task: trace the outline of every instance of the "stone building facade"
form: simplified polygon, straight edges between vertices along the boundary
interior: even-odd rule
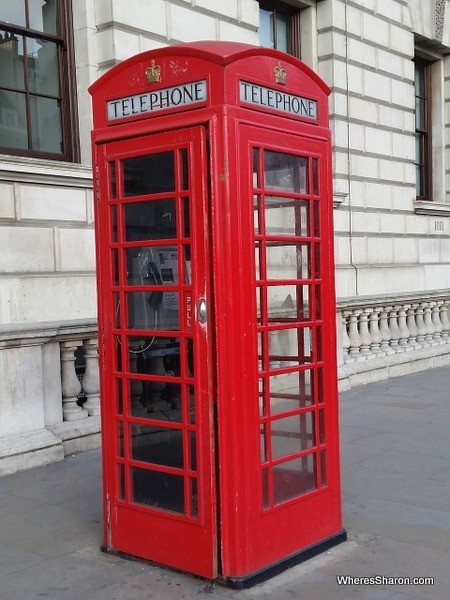
[[[226,40],[274,46],[292,52],[313,68],[331,87],[330,105],[334,166],[334,206],[340,376],[341,388],[450,362],[449,314],[450,272],[450,1],[440,0],[286,0],[286,4],[267,0],[71,0],[42,0],[42,6],[29,0],[5,0],[0,9],[0,71],[0,110],[0,474],[62,458],[65,453],[94,446],[99,442],[99,408],[96,369],[96,300],[90,135],[91,107],[87,87],[113,65],[137,53],[162,46],[201,39]],[[46,45],[41,43],[37,30],[46,33]],[[51,76],[59,81],[53,93]],[[76,365],[85,364],[77,376]]]

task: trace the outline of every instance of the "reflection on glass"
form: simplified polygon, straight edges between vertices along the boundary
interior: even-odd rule
[[[62,136],[61,110],[59,101],[42,97],[30,96],[30,110],[33,141],[33,149],[38,151],[61,154],[64,150]]]
[[[166,200],[155,200],[144,202],[134,203],[128,203],[123,205],[125,220],[125,233],[126,241],[155,240],[176,238],[177,233],[176,228],[176,206],[174,198]]]
[[[313,342],[311,327],[299,329],[290,329],[274,330],[269,332],[269,360],[271,369],[283,368],[311,363],[313,358],[312,353]]]
[[[4,90],[0,90],[0,103],[2,107],[2,115],[0,125],[0,146],[21,149],[28,149],[28,138],[26,108],[25,95],[21,93],[12,92]]]
[[[260,243],[256,243],[255,246],[255,270],[256,280],[260,280],[262,278],[261,275],[261,247]]]
[[[267,279],[272,280],[280,280],[309,279],[311,275],[309,255],[309,243],[304,243],[280,245],[276,243],[267,242],[267,249],[266,257],[267,265]]]
[[[287,53],[290,52],[289,43],[288,44],[289,37],[288,33],[289,29],[289,17],[278,12],[276,21],[277,37],[277,49]]]
[[[52,34],[58,35],[59,33],[58,8],[59,0],[44,0],[28,0],[29,12],[30,28]]]
[[[305,157],[295,156],[278,152],[264,151],[265,187],[269,189],[278,189],[283,191],[304,194],[308,193],[308,159]]]
[[[28,83],[30,91],[36,93],[43,93],[47,95],[58,96],[60,92],[57,45],[53,42],[36,38],[27,38],[27,47]]]
[[[173,151],[160,153],[125,159],[121,162],[123,166],[124,192],[125,197],[160,193],[173,191],[175,189],[174,158]]]
[[[117,409],[117,414],[122,415],[123,413],[123,397],[122,384],[122,380],[120,379],[116,379],[116,387]]]
[[[287,236],[300,236],[304,237],[309,236],[309,202],[305,200],[298,200],[273,196],[267,196],[265,200],[265,214],[266,232],[268,235]]]
[[[272,456],[274,459],[279,458],[313,447],[315,444],[314,411],[304,413],[271,421],[271,432]]]
[[[132,502],[172,512],[184,514],[184,490],[183,477],[176,475],[137,468],[131,468],[132,490]]]
[[[316,456],[312,454],[301,458],[289,461],[273,467],[273,478],[274,500],[276,505],[288,500],[295,498],[313,490],[317,489],[316,476]]]
[[[313,405],[314,400],[312,386],[312,381],[313,373],[310,369],[305,371],[269,376],[270,396],[270,406],[271,414],[277,414],[302,408]]]
[[[16,0],[13,2],[2,2],[1,12],[2,10],[1,20],[9,24],[20,25],[18,26],[26,27],[25,4],[25,0]]]
[[[321,257],[320,244],[316,243],[312,246],[314,246],[314,274],[315,278],[320,278],[321,274],[321,264],[320,266]]]
[[[188,399],[188,405],[189,409],[188,414],[188,420],[190,424],[195,424],[196,420],[195,409],[195,391],[194,386],[189,385],[185,388]]]
[[[181,430],[170,429],[157,426],[137,424],[130,424],[131,450],[132,459],[161,465],[182,468],[183,466],[183,455],[182,432]]]
[[[261,46],[268,48],[274,48],[275,46],[273,31],[273,11],[262,9],[260,6],[259,12],[260,20],[258,34],[259,32],[259,42]]]
[[[325,402],[325,397],[323,379],[323,369],[319,368],[318,370],[317,368],[317,383],[315,393],[315,401],[320,404]]]
[[[176,246],[159,246],[157,247],[139,247],[126,250],[127,280],[128,285],[150,286],[155,285],[176,285],[178,282],[178,255]]]
[[[114,293],[113,295],[113,299],[114,321],[114,325],[117,329],[121,327],[121,322],[120,301],[120,297],[119,293]]]
[[[23,37],[18,35],[0,30],[0,86],[24,90],[24,60]],[[7,108],[8,104],[1,104]]]
[[[283,323],[291,321],[306,321],[310,319],[310,298],[308,285],[282,285],[278,286],[268,286],[268,315],[270,324]]]

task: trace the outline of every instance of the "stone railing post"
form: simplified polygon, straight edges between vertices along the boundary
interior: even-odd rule
[[[349,355],[351,344],[350,338],[349,338],[347,326],[348,326],[348,320],[350,312],[348,311],[342,311],[342,318],[341,325],[342,337],[343,359],[344,364],[353,360]]]
[[[358,318],[360,313],[360,309],[355,309],[350,313],[349,320],[349,331],[350,347],[349,354],[350,358],[356,361],[360,360],[364,360],[364,357],[361,357],[360,352],[361,343],[361,339],[358,328]]]
[[[89,416],[100,415],[99,380],[98,357],[98,342],[96,338],[91,338],[83,342],[83,346],[85,351],[85,372],[82,381],[82,388],[85,393],[87,398],[83,406],[83,408],[87,410]]]
[[[416,324],[416,314],[417,304],[413,304],[411,305],[407,305],[407,313],[406,322],[409,333],[408,343],[413,350],[418,349],[420,346],[417,341],[417,337],[419,332],[418,328]]]
[[[441,304],[440,308],[441,320],[443,327],[442,336],[445,344],[449,341],[450,323],[448,313],[448,309],[450,301],[446,300],[439,304]]]
[[[75,367],[75,350],[82,345],[82,341],[68,341],[60,343],[61,359],[61,382],[63,410],[63,420],[68,421],[82,419],[88,416],[87,410],[83,409],[77,404],[78,396],[81,390],[81,384],[76,374]]]
[[[434,328],[433,323],[431,317],[431,307],[429,302],[423,303],[424,311],[424,325],[426,329],[425,342],[427,346],[433,346],[438,344],[433,340]]]
[[[372,310],[371,308],[365,308],[361,313],[359,319],[359,332],[361,341],[361,345],[360,352],[361,356],[368,358],[371,356],[371,352],[370,348],[372,340],[369,330],[368,324],[369,322],[369,316]]]
[[[406,309],[403,305],[398,308],[398,316],[399,338],[399,351],[403,352],[412,350],[411,346],[408,343],[409,338],[410,334],[409,330],[407,326]]]
[[[380,329],[380,309],[375,308],[370,312],[369,321],[369,331],[371,339],[371,343],[370,348],[371,352],[374,356],[378,357],[383,355],[383,351],[381,349],[382,335]]]
[[[388,306],[381,309],[379,318],[380,322],[380,331],[382,338],[380,346],[380,350],[386,355],[394,354],[395,352],[390,346],[391,334],[388,323],[388,316],[390,309],[392,308]]]
[[[399,346],[400,333],[400,329],[398,325],[398,306],[390,307],[389,316],[388,323],[389,321],[389,328],[391,335],[390,346],[395,352],[399,352],[403,351]]]
[[[442,336],[443,328],[440,318],[440,307],[438,302],[434,302],[432,308],[431,318],[434,329],[433,339],[439,346],[445,343]]]

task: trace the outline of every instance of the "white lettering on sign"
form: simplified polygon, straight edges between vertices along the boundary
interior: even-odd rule
[[[111,121],[136,115],[155,112],[181,106],[187,106],[200,103],[205,102],[207,98],[207,89],[206,80],[199,81],[171,87],[108,101],[107,104],[107,112],[108,120]]]
[[[260,107],[268,108],[295,115],[308,118],[313,120],[317,120],[317,102],[313,100],[294,95],[281,91],[242,81],[240,81],[240,101]]]

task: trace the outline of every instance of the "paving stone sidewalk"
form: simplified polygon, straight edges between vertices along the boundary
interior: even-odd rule
[[[415,599],[448,600],[450,596],[450,366],[356,388],[341,395],[341,433],[344,524],[348,531],[349,541],[250,590],[232,591],[189,576],[145,564],[118,559],[99,552],[102,534],[100,451],[87,452],[68,458],[60,463],[0,478],[0,600],[176,600],[197,598],[207,594],[211,598],[291,600],[410,600]],[[434,586],[404,585],[338,585],[336,575],[403,577],[435,577]]]

